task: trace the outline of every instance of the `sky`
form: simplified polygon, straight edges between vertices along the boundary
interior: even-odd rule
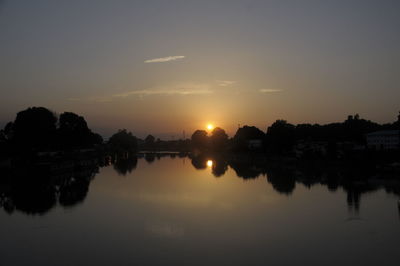
[[[213,1],[163,1],[104,1],[100,0],[44,1],[0,0],[0,126],[15,119],[17,112],[33,106],[44,106],[59,114],[67,110],[82,115],[94,131],[108,137],[119,129],[126,128],[141,138],[150,133],[163,139],[179,139],[185,130],[187,138],[195,129],[204,129],[208,123],[224,128],[232,137],[239,125],[254,125],[265,131],[276,119],[284,119],[291,123],[328,123],[346,120],[347,115],[359,113],[361,117],[382,123],[395,121],[400,108],[400,1],[394,0],[342,0],[287,1],[283,0]]]

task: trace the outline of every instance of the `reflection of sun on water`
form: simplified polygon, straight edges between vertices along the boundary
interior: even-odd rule
[[[207,166],[210,167],[212,167],[213,163],[213,161],[212,160],[208,160],[207,162]]]

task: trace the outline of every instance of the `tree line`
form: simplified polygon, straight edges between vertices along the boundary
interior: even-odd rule
[[[98,134],[91,131],[83,117],[71,112],[65,112],[59,115],[43,107],[32,107],[25,110],[18,112],[14,121],[7,123],[3,130],[0,131],[0,141],[5,149],[12,153],[16,152],[39,151],[60,150],[80,148],[92,147],[103,142],[102,137]]]
[[[239,127],[232,139],[228,136],[224,129],[217,127],[210,133],[204,130],[196,130],[189,139],[167,141],[156,139],[153,135],[149,135],[143,140],[136,137],[130,132],[125,129],[120,130],[111,136],[107,142],[98,134],[90,130],[83,116],[70,112],[65,112],[59,115],[43,107],[32,107],[25,110],[18,112],[14,121],[8,123],[0,132],[0,153],[14,153],[30,151],[72,150],[74,149],[100,147],[104,150],[115,153],[128,152],[135,152],[139,150],[155,151],[162,150],[212,152],[242,152],[249,151],[282,154],[290,152],[296,143],[301,141],[314,142],[325,142],[329,150],[335,151],[337,142],[349,142],[360,145],[365,144],[365,134],[375,131],[400,129],[400,114],[396,122],[385,124],[380,124],[360,118],[358,114],[348,116],[346,120],[342,122],[322,125],[316,124],[303,124],[293,125],[284,120],[278,120],[268,127],[265,132],[254,126],[247,126]]]
[[[279,154],[286,153],[292,150],[295,144],[301,142],[323,142],[327,144],[328,149],[335,149],[336,144],[345,142],[357,145],[365,145],[366,141],[365,134],[381,130],[400,130],[400,113],[397,121],[385,124],[379,124],[362,118],[357,114],[355,115],[349,115],[345,121],[341,122],[322,125],[318,124],[302,124],[294,125],[289,123],[285,120],[277,120],[264,132],[258,128],[253,126],[244,126],[239,128],[230,140],[224,130],[220,128],[215,128],[209,136],[205,130],[196,130],[191,137],[192,143],[192,147],[201,151],[260,151],[270,153]],[[256,141],[256,145],[252,145],[252,141]]]

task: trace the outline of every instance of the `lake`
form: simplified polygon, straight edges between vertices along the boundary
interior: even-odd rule
[[[66,174],[36,186],[6,183],[1,184],[0,233],[0,265],[248,265],[397,265],[400,252],[399,179],[385,180],[376,177],[365,181],[356,179],[349,181],[337,173],[310,173],[302,169],[286,169],[285,165],[274,165],[266,169],[259,163],[239,159],[233,162],[204,157],[194,158],[173,155],[169,156],[149,156],[125,160],[118,160],[113,164],[77,174]]]

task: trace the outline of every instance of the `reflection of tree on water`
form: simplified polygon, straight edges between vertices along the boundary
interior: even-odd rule
[[[146,162],[150,164],[154,162],[155,160],[155,154],[153,153],[147,153],[146,152],[145,157]]]
[[[268,161],[264,158],[260,158],[248,156],[228,156],[225,158],[221,156],[217,157],[213,156],[198,155],[191,158],[193,166],[197,169],[207,169],[207,160],[212,159],[213,161],[212,171],[215,176],[219,177],[225,174],[228,165],[233,169],[239,178],[247,179],[256,179],[264,175],[267,180],[277,192],[288,195],[292,193],[296,186],[296,182],[302,184],[307,187],[311,187],[318,184],[326,186],[331,191],[335,191],[341,187],[347,194],[347,203],[351,211],[359,212],[361,195],[369,192],[376,191],[383,188],[388,193],[392,193],[400,196],[400,180],[391,178],[387,179],[383,173],[376,172],[375,168],[370,166],[352,165],[325,165],[314,161],[301,163]],[[219,169],[218,165],[222,166]]]
[[[113,167],[118,174],[124,176],[136,169],[137,165],[137,157],[136,155],[124,154],[125,155],[115,156],[113,162]]]
[[[6,191],[2,191],[0,198],[0,206],[2,206],[7,213],[12,214],[16,209],[27,214],[38,214],[43,215],[56,205],[57,201],[57,193],[54,187],[49,186],[45,184],[30,184],[11,184]]]
[[[207,167],[207,163],[208,157],[202,154],[197,156],[192,157],[192,165],[193,165],[195,169],[199,170],[206,169]]]
[[[15,210],[32,215],[44,215],[58,204],[65,207],[71,207],[83,202],[87,195],[88,191],[89,185],[98,169],[94,165],[85,169],[74,169],[74,168],[59,170],[55,173],[32,171],[26,171],[25,174],[16,176],[11,174],[1,180],[0,187],[0,208],[3,208],[7,213],[12,214]]]
[[[215,158],[215,159],[212,165],[212,174],[216,177],[220,177],[224,175],[228,168],[228,164],[227,161],[222,158]]]
[[[194,156],[191,158],[191,162],[195,169],[199,170],[206,169],[209,165],[211,168],[212,174],[216,177],[220,177],[224,175],[228,168],[228,164],[224,157],[218,156],[216,156],[212,157],[201,154],[200,155]],[[210,166],[209,164],[208,166],[207,162],[211,162]]]
[[[400,201],[398,201],[398,207],[399,217],[400,219]]]
[[[360,199],[361,193],[356,190],[351,190],[347,192],[347,202],[349,210],[352,211],[354,210],[357,214],[358,213],[360,206]]]
[[[60,205],[64,206],[65,207],[73,206],[84,201],[87,195],[89,189],[89,185],[91,181],[86,178],[78,178],[76,179],[70,180],[68,185],[63,185],[65,186],[60,187],[59,200]]]
[[[237,176],[244,179],[256,179],[262,175],[266,176],[268,181],[273,187],[277,191],[284,194],[290,194],[294,191],[296,180],[293,171],[287,167],[279,165],[273,167],[269,167],[262,162],[258,161],[257,158],[233,158],[229,161],[229,165],[235,170]]]
[[[337,191],[340,185],[339,182],[339,177],[337,173],[332,171],[328,171],[327,176],[326,174],[326,179],[325,183],[329,191],[333,191],[331,192]]]
[[[273,188],[280,193],[285,194],[291,194],[295,188],[296,180],[294,176],[294,173],[287,168],[283,167],[278,167],[274,168],[270,168],[267,172],[267,179],[269,183],[271,183]]]
[[[229,164],[236,173],[237,176],[244,179],[255,179],[259,177],[262,173],[262,170],[250,161],[232,160],[231,160]]]

